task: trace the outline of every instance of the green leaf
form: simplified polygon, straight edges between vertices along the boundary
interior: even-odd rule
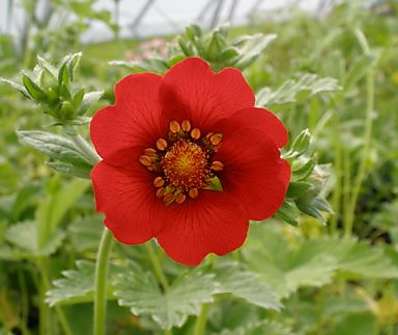
[[[78,115],[81,115],[87,112],[90,107],[99,101],[99,100],[102,96],[104,92],[105,91],[95,91],[91,92],[85,93],[81,102],[80,106],[78,110]]]
[[[215,266],[216,279],[220,285],[220,293],[230,293],[235,296],[244,299],[250,303],[267,309],[280,310],[281,305],[277,296],[273,293],[272,288],[263,282],[256,273],[246,270],[238,262],[222,262]]]
[[[244,41],[244,43],[239,42],[239,44],[243,44],[243,46],[236,46],[239,48],[239,52],[241,56],[237,58],[237,60],[234,66],[243,69],[253,63],[263,52],[272,41],[276,38],[276,34],[270,34],[266,35],[260,34],[256,34],[251,36],[247,36]]]
[[[100,215],[95,215],[79,218],[72,222],[68,227],[68,234],[74,248],[77,252],[96,251],[102,234],[103,226],[103,217]]]
[[[288,231],[284,233],[283,229],[279,225],[256,223],[251,225],[251,235],[248,240],[249,241],[242,251],[250,269],[260,275],[267,284],[274,288],[280,297],[286,297],[301,287],[319,287],[330,282],[334,274],[338,267],[338,261],[334,256],[326,253],[315,251],[304,241],[300,239],[294,243],[288,238]],[[285,228],[294,230],[293,226],[289,226]]]
[[[21,143],[28,145],[45,154],[52,159],[71,164],[81,169],[86,169],[90,170],[91,166],[71,140],[60,135],[38,130],[26,131],[21,130],[16,132]]]
[[[204,187],[204,189],[218,192],[222,192],[223,191],[223,187],[220,179],[216,176],[214,176],[208,180],[208,184]]]
[[[299,79],[292,79],[285,82],[275,91],[268,87],[266,87],[259,91],[256,98],[256,104],[259,106],[266,106],[296,102],[297,99],[300,92],[308,92],[311,97],[320,93],[329,92],[340,90],[340,87],[336,79],[330,77],[320,78],[317,74],[302,74]]]
[[[36,223],[32,221],[24,222],[12,225],[6,232],[6,240],[10,243],[19,248],[27,252],[26,257],[37,256],[48,256],[54,253],[61,245],[65,235],[62,231],[56,231],[51,234],[48,238],[44,244],[40,245],[39,240],[38,231]]]
[[[28,92],[23,85],[21,85],[13,81],[9,80],[5,78],[0,77],[0,83],[3,83],[9,86],[23,94],[25,97],[30,98],[30,96]]]
[[[160,288],[153,274],[142,270],[137,264],[130,263],[127,270],[121,272],[116,278],[115,283],[115,294],[120,305],[128,307],[134,315],[146,315],[150,316],[164,329],[169,329],[176,325],[178,327],[183,325],[189,315],[199,315],[201,304],[213,302],[213,294],[217,293],[218,286],[213,274],[204,273],[199,270],[191,271],[186,273],[173,283],[167,291],[163,292]]]
[[[54,288],[48,291],[46,295],[46,301],[49,305],[53,306],[57,304],[68,304],[88,302],[93,301],[95,264],[88,261],[80,260],[76,262],[77,270],[71,270],[63,271],[62,274],[64,278],[53,281]]]
[[[47,97],[46,93],[26,74],[24,73],[22,76],[22,81],[24,85],[26,90],[32,98],[36,100],[41,101],[45,100]]]

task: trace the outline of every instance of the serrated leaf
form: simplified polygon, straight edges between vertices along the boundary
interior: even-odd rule
[[[81,260],[76,262],[77,270],[71,270],[63,271],[62,274],[64,278],[53,281],[54,288],[48,291],[46,295],[46,302],[52,306],[60,303],[64,304],[88,302],[93,301],[94,282],[95,264],[92,262]]]
[[[33,256],[48,256],[54,253],[60,246],[65,236],[64,232],[60,231],[56,231],[51,234],[43,245],[40,245],[39,242],[37,226],[34,221],[29,221],[12,225],[6,232],[6,240],[10,243],[14,245],[22,250],[28,251]]]
[[[259,91],[256,98],[256,104],[259,106],[267,106],[279,104],[283,104],[295,102],[299,93],[307,91],[312,96],[320,93],[331,92],[341,89],[336,79],[329,77],[321,78],[317,75],[308,73],[300,76],[300,78],[288,80],[281,85],[278,89],[274,90],[268,87],[266,87]]]
[[[230,293],[235,296],[244,299],[250,303],[264,308],[278,310],[282,307],[275,293],[274,294],[272,288],[262,281],[256,273],[246,270],[238,262],[222,262],[215,266],[216,279],[220,285],[220,293]]]
[[[244,43],[239,42],[238,44],[243,44],[239,49],[240,57],[238,57],[236,63],[233,65],[239,68],[244,69],[256,60],[262,53],[271,42],[276,38],[276,34],[270,34],[266,35],[260,34],[254,34],[256,35],[249,36],[245,38]]]
[[[330,282],[338,266],[338,260],[331,255],[315,252],[304,242],[292,245],[287,234],[277,225],[257,223],[252,225],[249,242],[243,250],[243,254],[251,270],[257,273],[282,297],[286,297],[301,287],[307,286],[318,287]],[[290,225],[288,229],[294,229]]]
[[[213,274],[204,273],[199,270],[192,271],[183,275],[175,282],[170,287],[167,291],[162,292],[155,278],[152,273],[143,271],[137,264],[130,263],[128,269],[119,274],[116,278],[115,283],[115,294],[120,305],[128,307],[133,314],[150,316],[164,329],[169,329],[175,326],[179,327],[184,323],[189,315],[199,315],[201,304],[213,302],[213,294],[217,293],[218,286]]]

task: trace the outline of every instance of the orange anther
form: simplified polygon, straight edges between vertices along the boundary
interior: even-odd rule
[[[176,196],[175,195],[171,193],[166,193],[168,194],[165,194],[163,198],[163,203],[164,201],[165,205],[169,205],[173,203],[176,199]]]
[[[158,198],[162,198],[164,194],[165,189],[164,188],[160,188],[156,191],[156,195]]]
[[[146,148],[144,151],[145,154],[152,157],[153,156],[157,156],[157,151],[155,149],[151,148]]]
[[[161,177],[160,176],[156,177],[153,181],[153,185],[158,188],[163,186],[165,183],[164,179]]]
[[[200,130],[198,128],[194,128],[193,130],[192,128],[191,134],[190,132],[192,138],[196,140],[200,138],[201,134]]]
[[[210,143],[215,146],[216,146],[220,144],[223,138],[223,134],[219,133],[217,133],[210,136]]]
[[[179,132],[181,128],[179,123],[176,121],[174,120],[170,122],[169,127],[170,131],[173,133],[177,133]]]
[[[214,171],[222,171],[224,167],[224,164],[222,162],[218,161],[213,161],[211,165],[211,169]]]
[[[162,138],[159,138],[156,143],[156,147],[160,150],[162,151],[166,149],[168,144],[166,140]]]
[[[193,199],[197,197],[198,197],[199,192],[197,188],[192,188],[194,189],[190,189],[188,193],[191,198]]]
[[[186,132],[189,132],[191,129],[191,125],[190,121],[186,120],[183,120],[181,124],[182,129]]]
[[[185,201],[186,197],[183,193],[179,193],[181,194],[178,194],[175,201],[177,202],[175,203],[181,204]]]
[[[139,162],[143,165],[147,167],[150,167],[148,166],[152,165],[152,160],[149,156],[143,155],[142,154],[139,158]]]

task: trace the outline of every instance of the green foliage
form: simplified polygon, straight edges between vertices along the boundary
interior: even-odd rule
[[[268,106],[291,103],[298,101],[303,101],[306,97],[310,97],[322,93],[329,92],[333,92],[341,89],[336,79],[328,77],[322,78],[315,74],[306,73],[299,76],[298,79],[291,79],[286,81],[278,88],[275,91],[268,87],[264,88],[258,92],[256,102],[260,106]]]
[[[130,263],[126,270],[118,274],[115,281],[115,294],[117,297],[120,305],[128,307],[134,315],[150,315],[163,329],[169,329],[174,326],[182,326],[189,315],[197,315],[200,311],[200,306],[204,303],[209,303],[213,301],[213,294],[217,293],[218,287],[217,283],[214,279],[214,274],[204,273],[200,270],[191,271],[184,274],[173,283],[170,288],[164,291],[161,290],[153,274],[142,269],[136,264]]]
[[[95,263],[81,260],[76,262],[77,270],[71,270],[63,271],[62,274],[64,278],[53,281],[54,288],[47,292],[46,302],[51,305],[62,303],[65,304],[88,302],[93,301],[94,279]]]
[[[16,131],[19,139],[22,144],[26,144],[47,155],[50,159],[47,163],[48,165],[58,171],[66,174],[84,178],[88,178],[90,172],[92,167],[90,163],[76,146],[73,141],[63,136],[48,132],[36,130],[30,131],[23,131]]]

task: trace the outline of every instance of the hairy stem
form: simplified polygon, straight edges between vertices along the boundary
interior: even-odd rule
[[[150,241],[145,244],[145,246],[148,254],[154,270],[156,276],[159,281],[165,290],[168,290],[169,286],[168,281],[162,269],[160,261],[158,256],[151,243],[151,241]]]
[[[351,236],[354,223],[354,216],[357,203],[361,187],[367,172],[367,165],[369,157],[371,141],[373,121],[373,114],[375,102],[375,70],[373,66],[370,66],[366,76],[366,95],[367,93],[365,123],[364,130],[362,154],[359,162],[357,175],[354,181],[352,191],[351,201],[349,205],[349,211],[344,229],[344,233],[346,237]],[[356,31],[357,38],[365,54],[370,54],[370,50],[366,39],[361,31]]]
[[[201,311],[196,321],[194,329],[193,335],[205,335],[206,327],[207,322],[209,305],[207,304],[203,304],[201,308]]]
[[[110,231],[106,228],[104,228],[97,254],[95,274],[95,284],[94,307],[94,320],[93,335],[105,335],[105,322],[106,314],[107,292],[107,281],[109,265],[109,259],[111,251],[112,245],[112,235]]]

